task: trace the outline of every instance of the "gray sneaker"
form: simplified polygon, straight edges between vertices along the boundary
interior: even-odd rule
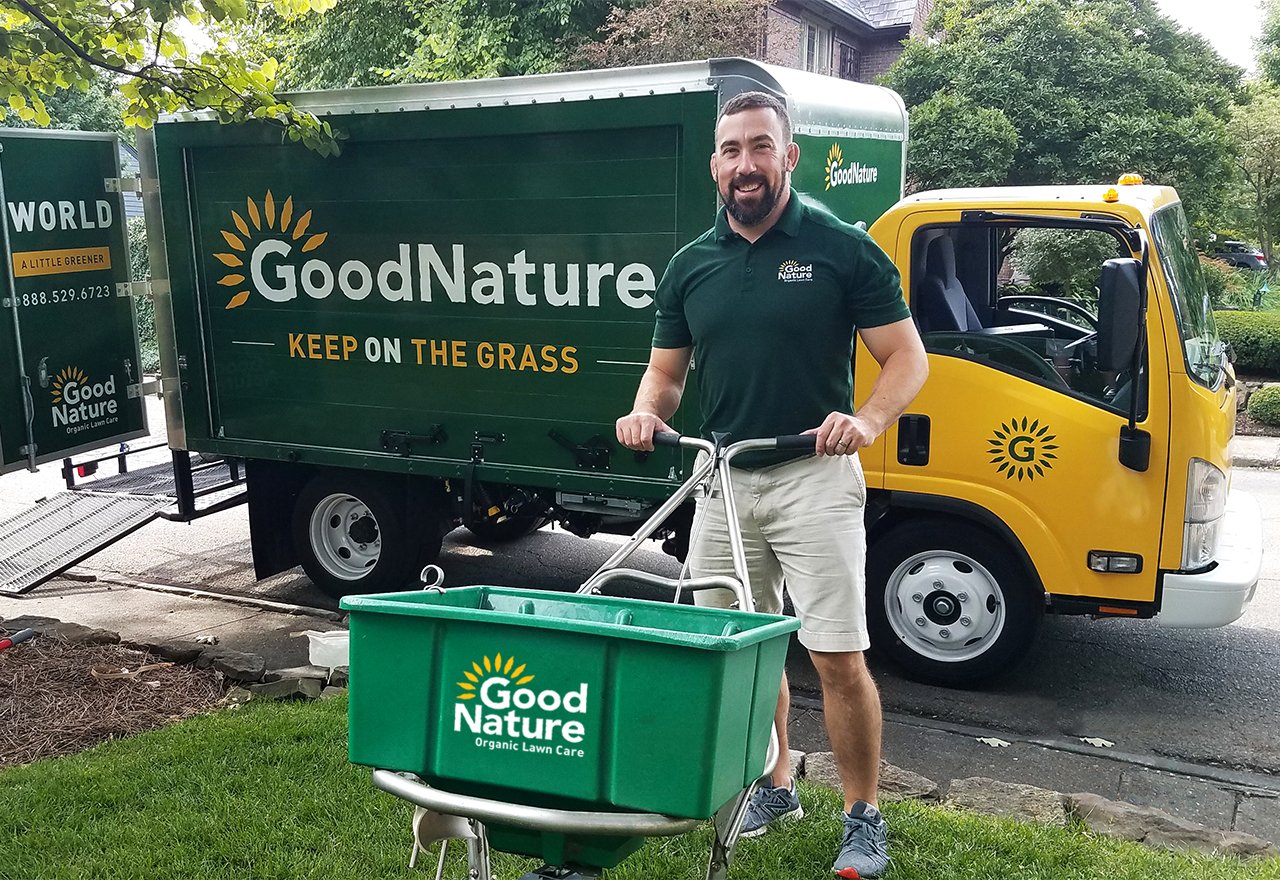
[[[793,820],[803,818],[804,812],[796,793],[793,784],[788,788],[762,785],[754,793],[748,805],[745,817],[741,826],[740,837],[747,838],[763,835],[773,823],[785,820]]]
[[[844,832],[842,842],[833,865],[833,871],[837,876],[846,880],[866,880],[880,876],[890,865],[887,844],[887,825],[877,808],[859,800],[844,817]]]

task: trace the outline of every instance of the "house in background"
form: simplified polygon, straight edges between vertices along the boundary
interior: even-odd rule
[[[767,11],[760,58],[766,62],[862,82],[872,82],[889,68],[902,52],[902,42],[910,36],[922,34],[925,21],[933,8],[934,0],[778,0]]]
[[[119,144],[119,156],[121,177],[136,177],[141,175],[139,156],[135,147],[122,139]],[[140,196],[131,192],[126,192],[122,196],[125,218],[131,219],[143,216],[143,208]]]

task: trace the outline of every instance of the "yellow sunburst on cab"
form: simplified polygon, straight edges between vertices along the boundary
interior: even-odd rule
[[[77,384],[84,384],[87,380],[87,376],[81,369],[74,367],[66,367],[60,371],[53,381],[52,394],[52,402],[56,404],[62,403],[63,399],[62,393],[64,385],[68,382],[73,382]]]
[[[232,252],[214,253],[214,258],[231,270],[222,276],[217,283],[221,286],[234,288],[243,286],[247,278],[243,272],[249,240],[262,231],[288,233],[292,224],[292,241],[298,241],[306,234],[312,218],[310,209],[299,216],[295,225],[293,196],[287,197],[283,204],[278,206],[272,192],[268,189],[260,207],[251,196],[246,199],[244,215],[235,210],[230,211],[234,230],[219,230]],[[302,252],[309,252],[320,246],[327,238],[327,233],[310,234],[301,247]],[[231,309],[244,305],[250,297],[249,289],[239,289],[231,298],[224,308]]]
[[[842,151],[839,144],[833,144],[828,154],[825,170],[825,189],[830,189],[831,185],[832,171],[841,165],[843,160]]]
[[[517,665],[516,659],[510,656],[506,657],[499,653],[492,658],[484,656],[480,662],[473,662],[470,670],[463,670],[464,680],[456,682],[462,692],[456,698],[460,700],[470,700],[476,698],[485,679],[492,677],[503,677],[517,686],[521,686],[533,681],[535,675],[523,675],[527,664],[521,663]]]

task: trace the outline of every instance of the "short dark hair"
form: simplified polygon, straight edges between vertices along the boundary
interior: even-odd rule
[[[779,99],[767,93],[760,91],[748,91],[736,95],[727,101],[721,108],[716,120],[717,127],[724,117],[736,114],[751,109],[766,108],[772,110],[777,116],[782,124],[785,140],[790,143],[792,137],[791,122],[785,106]]]

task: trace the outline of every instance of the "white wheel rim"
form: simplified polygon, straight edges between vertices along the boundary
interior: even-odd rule
[[[331,494],[322,499],[312,511],[309,526],[311,548],[316,559],[327,573],[342,580],[355,581],[366,576],[379,560],[381,547],[381,534],[376,519],[366,504],[354,497],[344,494]]]
[[[931,550],[914,555],[900,564],[890,576],[884,593],[885,611],[892,630],[914,653],[935,661],[953,663],[971,660],[985,653],[998,641],[1007,620],[1003,592],[996,578],[974,559],[958,552],[943,550]]]

